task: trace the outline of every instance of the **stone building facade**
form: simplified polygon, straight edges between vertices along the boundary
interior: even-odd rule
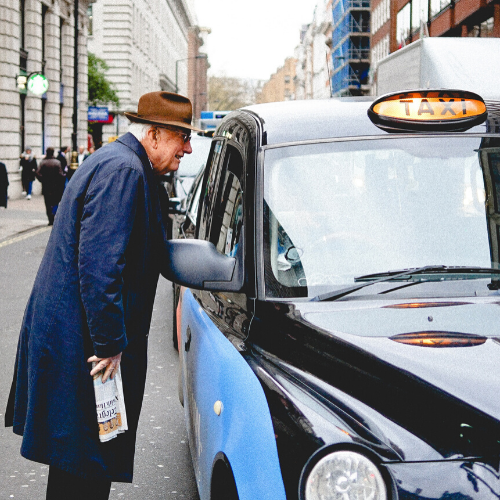
[[[297,62],[295,58],[287,58],[283,66],[279,68],[263,86],[257,97],[257,103],[277,102],[291,100],[295,100],[295,78],[296,64]]]
[[[26,147],[30,147],[38,160],[44,155],[46,148],[50,146],[57,150],[62,145],[71,146],[73,127],[74,43],[75,39],[74,14],[75,3],[64,0],[56,0],[45,2],[38,0],[0,0],[0,158],[6,163],[9,174],[9,198],[18,198],[21,192],[19,169],[19,156]],[[77,142],[86,144],[87,132],[87,0],[80,0],[78,20],[78,99]],[[48,79],[49,89],[42,95],[36,95],[22,87],[31,73],[41,73]],[[37,184],[35,191],[41,188]]]
[[[118,3],[113,0],[98,0],[89,8],[89,17],[91,21],[91,32],[88,45],[89,51],[105,61],[109,67],[106,77],[113,85],[118,94],[120,101],[119,107],[109,106],[114,121],[102,127],[102,143],[104,144],[127,131],[129,122],[122,114],[127,111],[137,111],[138,101],[141,95],[147,92],[161,90],[188,95],[189,88],[193,93],[190,97],[198,107],[201,103],[200,98],[202,93],[197,82],[191,81],[188,87],[188,70],[191,69],[198,76],[204,75],[205,88],[204,93],[206,97],[206,77],[207,57],[199,52],[205,32],[196,27],[192,0],[123,0]]]
[[[312,22],[302,27],[300,34],[300,43],[295,49],[295,56],[297,63],[295,83],[296,93],[296,99],[317,99],[328,98],[331,94],[332,52],[332,0],[319,0],[316,6],[313,17]]]
[[[300,42],[295,48],[293,57],[286,59],[284,66],[278,69],[263,86],[262,91],[259,97],[259,102],[268,102],[288,100],[317,99],[329,98],[331,94],[332,54],[332,0],[318,0],[311,23],[303,25],[300,31]]]

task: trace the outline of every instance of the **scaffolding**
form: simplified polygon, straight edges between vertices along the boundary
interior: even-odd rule
[[[364,95],[369,91],[368,82],[370,63],[370,0],[336,0],[333,5],[332,58],[333,71],[332,76],[332,96]]]

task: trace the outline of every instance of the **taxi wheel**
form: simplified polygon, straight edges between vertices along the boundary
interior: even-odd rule
[[[225,458],[224,460],[218,460],[214,468],[212,478],[211,491],[210,500],[239,500],[237,489],[231,467]]]

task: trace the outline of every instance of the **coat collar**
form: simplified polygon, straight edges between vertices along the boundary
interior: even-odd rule
[[[159,199],[158,189],[160,181],[159,177],[155,175],[152,166],[145,149],[133,134],[127,133],[117,139],[117,141],[129,148],[139,157],[143,166],[146,178],[151,190],[156,194],[152,197],[154,201],[152,202],[158,215],[158,219],[161,225],[161,209]]]
[[[138,155],[144,167],[144,169],[149,178],[149,174],[153,174],[152,167],[151,163],[144,148],[134,135],[128,132],[116,140],[126,146]]]

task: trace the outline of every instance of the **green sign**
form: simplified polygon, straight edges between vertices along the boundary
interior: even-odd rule
[[[42,95],[48,90],[49,84],[48,80],[42,73],[36,73],[31,75],[28,79],[27,83],[27,87],[29,91],[36,95]]]

